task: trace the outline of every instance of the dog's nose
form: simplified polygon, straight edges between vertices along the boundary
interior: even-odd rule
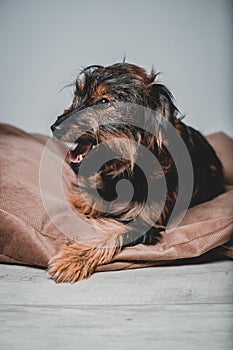
[[[57,122],[53,124],[50,128],[53,133],[57,131],[62,129],[62,128]]]
[[[53,133],[56,131],[61,130],[61,125],[64,121],[66,118],[67,117],[63,115],[59,115],[61,116],[58,116],[56,122],[50,127]]]
[[[57,121],[50,127],[54,137],[58,139],[62,138],[63,137],[65,133],[65,129],[59,124],[61,123],[57,123]]]
[[[56,124],[55,122],[50,128],[52,132],[55,132],[57,127],[56,127],[55,123]]]
[[[56,121],[50,128],[52,132],[54,137],[59,140],[63,138],[64,137],[66,133],[66,129]]]

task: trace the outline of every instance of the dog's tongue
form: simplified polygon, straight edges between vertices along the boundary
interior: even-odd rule
[[[91,149],[92,145],[91,143],[89,144],[82,144],[78,143],[76,148],[72,151],[69,151],[68,155],[69,161],[69,162],[74,163],[80,163],[89,151]]]

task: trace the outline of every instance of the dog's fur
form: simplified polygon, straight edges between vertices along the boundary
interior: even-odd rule
[[[108,147],[127,155],[127,159],[122,156],[107,162],[99,169],[96,178],[98,199],[93,191],[93,174],[89,173],[85,178],[79,177],[79,185],[75,187],[71,195],[71,202],[76,209],[91,219],[101,232],[98,236],[90,238],[83,237],[79,243],[73,242],[62,249],[49,263],[49,272],[56,282],[72,282],[89,277],[98,265],[108,263],[122,247],[139,243],[150,244],[155,244],[159,238],[159,232],[165,228],[175,204],[178,192],[178,177],[175,163],[167,147],[171,142],[163,124],[167,122],[172,124],[176,130],[177,136],[182,138],[190,155],[193,167],[194,183],[190,206],[209,200],[223,191],[223,178],[221,164],[212,148],[201,134],[194,129],[185,125],[179,117],[179,112],[168,89],[157,81],[157,75],[153,70],[148,75],[143,68],[125,62],[106,67],[98,66],[90,66],[83,70],[76,82],[74,97],[72,104],[57,120],[51,127],[56,137],[63,141],[91,145],[108,142]],[[147,200],[148,185],[144,173],[137,165],[137,144],[142,145],[152,152],[159,162],[163,171],[149,174],[154,184],[152,196],[146,210],[142,210]],[[105,211],[100,198],[111,207],[111,203],[116,197],[116,183],[122,179],[130,180],[134,189],[132,200],[128,203],[121,203],[114,212]],[[149,126],[150,134],[147,128],[140,128],[134,125],[134,118],[135,106],[142,106],[150,110],[154,120],[154,125]],[[162,176],[165,176],[167,189],[166,198],[159,198],[156,191],[159,187]],[[138,230],[134,226],[136,217],[140,217],[137,225],[148,227],[145,234],[139,237],[134,233]],[[80,163],[71,161],[71,166],[78,176]],[[92,157],[98,156],[98,151],[92,150]],[[133,106],[123,109],[122,104]],[[78,155],[73,150],[73,160]],[[101,125],[102,120],[107,121],[106,125]],[[161,207],[164,199],[165,205]]]

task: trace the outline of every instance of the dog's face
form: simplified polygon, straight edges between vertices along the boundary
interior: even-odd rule
[[[107,67],[95,66],[91,66],[85,69],[77,80],[72,104],[57,120],[51,127],[55,136],[62,141],[75,144],[69,153],[69,161],[73,167],[77,171],[79,165],[94,145],[115,138],[112,147],[119,148],[123,148],[121,139],[130,139],[152,148],[162,141],[154,138],[159,123],[163,120],[167,120],[171,121],[176,114],[177,110],[173,103],[171,93],[162,85],[155,82],[156,75],[153,70],[148,76],[143,68],[127,63],[119,63]],[[125,144],[125,152],[129,154],[131,168],[135,160],[133,154],[136,150]],[[150,135],[144,130],[149,128],[152,131]],[[147,111],[145,116],[145,111],[140,107],[146,107]],[[141,127],[134,125],[139,123]]]

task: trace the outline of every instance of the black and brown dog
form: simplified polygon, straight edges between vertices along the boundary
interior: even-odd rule
[[[179,116],[179,112],[168,89],[157,81],[157,74],[152,70],[150,74],[138,66],[124,62],[105,67],[99,66],[91,66],[84,69],[76,81],[73,103],[57,120],[51,128],[56,138],[64,142],[73,144],[66,158],[77,175],[78,184],[71,195],[71,202],[77,210],[95,222],[101,229],[101,235],[92,239],[83,237],[82,241],[73,243],[62,248],[60,252],[50,260],[48,271],[56,282],[73,282],[89,277],[98,265],[108,263],[122,247],[139,243],[148,244],[156,244],[160,231],[165,229],[177,199],[178,192],[182,192],[185,198],[186,189],[179,188],[179,177],[177,171],[179,160],[174,158],[169,150],[176,147],[176,143],[171,135],[168,125],[172,126],[178,138],[181,138],[191,159],[193,181],[189,207],[210,199],[223,191],[223,178],[221,164],[214,151],[203,136],[196,130],[185,125]],[[162,168],[150,172],[149,177],[153,185],[149,189],[147,176],[137,163],[140,151],[137,145],[142,145],[155,156]],[[84,176],[79,173],[84,158],[91,157],[91,165],[101,154],[97,146],[102,144],[106,145],[102,152],[114,151],[118,155],[107,161],[98,168],[95,174],[88,168]],[[122,179],[128,179],[133,187],[133,196],[129,202],[122,200],[113,211],[110,204],[117,198],[116,185]],[[158,192],[164,178],[166,182],[166,194]],[[93,191],[93,186],[97,188],[97,192]],[[147,196],[150,189],[150,197]]]

